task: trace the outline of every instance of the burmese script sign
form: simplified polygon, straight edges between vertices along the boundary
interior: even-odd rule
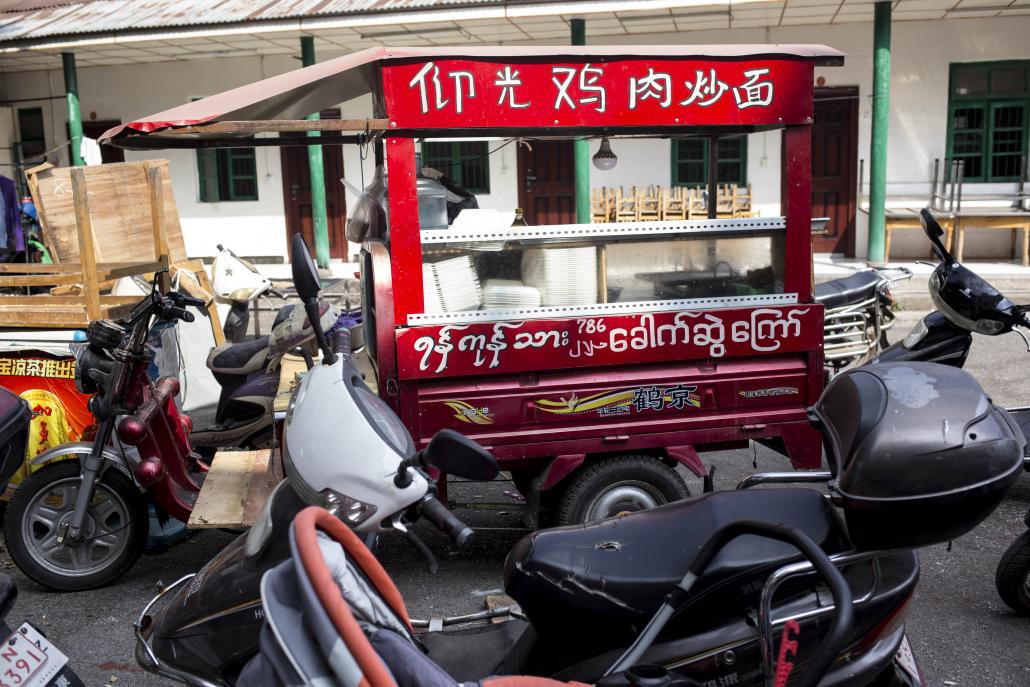
[[[484,372],[504,373],[677,360],[716,359],[797,352],[818,349],[823,335],[822,306],[806,304],[757,308],[671,312],[613,316],[429,326],[401,329],[397,335],[399,376],[403,379],[480,374]]]
[[[655,126],[711,124],[801,124],[812,116],[812,65],[804,61],[773,57],[747,60],[651,59],[604,60],[593,62],[521,62],[448,59],[384,66],[388,75],[384,87],[392,127],[446,127]]]

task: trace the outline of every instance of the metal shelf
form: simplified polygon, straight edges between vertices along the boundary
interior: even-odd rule
[[[475,310],[409,315],[407,319],[408,326],[463,324],[475,322],[519,321],[531,319],[543,319],[587,317],[622,314],[639,314],[661,312],[710,310],[724,308],[784,305],[798,304],[797,293],[736,296],[691,299],[602,303],[578,306],[545,306],[534,308],[527,308],[488,310]]]
[[[473,244],[478,242],[511,243],[522,245],[567,243],[587,239],[632,240],[651,239],[676,235],[685,236],[744,236],[783,232],[785,228],[785,217],[769,217],[765,218],[733,218],[705,220],[648,221],[616,223],[545,225],[526,227],[514,227],[499,231],[474,231],[424,230],[419,232],[423,247],[438,247],[454,244]]]

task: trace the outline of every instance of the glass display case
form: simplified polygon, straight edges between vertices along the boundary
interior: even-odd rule
[[[424,311],[410,318],[412,324],[522,318],[697,309],[797,302],[784,293],[785,222],[782,217],[538,226],[515,226],[498,229],[430,230],[421,232]]]

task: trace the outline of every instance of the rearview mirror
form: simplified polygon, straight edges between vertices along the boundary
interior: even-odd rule
[[[315,264],[300,233],[295,233],[291,240],[291,262],[293,283],[298,294],[302,301],[308,301],[317,298],[318,292],[322,289]]]
[[[941,238],[945,233],[929,209],[924,208],[920,212],[920,220],[924,230],[933,247],[935,253],[941,261],[949,263],[954,261],[952,257],[941,240]]]
[[[434,435],[427,447],[423,450],[421,459],[424,465],[437,468],[446,473],[467,479],[478,480],[491,480],[498,474],[499,468],[495,458],[483,447],[475,441],[453,430],[443,429]]]

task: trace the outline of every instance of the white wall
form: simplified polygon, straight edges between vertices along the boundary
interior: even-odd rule
[[[894,23],[888,156],[888,195],[910,197],[906,204],[921,203],[928,197],[933,158],[945,156],[948,65],[952,62],[1030,58],[1030,17],[999,19],[968,19],[926,22],[898,22]],[[286,57],[249,57],[78,69],[83,118],[95,111],[98,119],[129,119],[178,105],[190,98],[217,92],[297,67],[297,61]],[[254,202],[199,203],[194,154],[190,151],[160,151],[130,154],[128,158],[165,157],[171,159],[173,184],[190,256],[212,255],[216,241],[223,241],[246,255],[285,256],[286,239],[278,151],[273,148],[258,149],[259,200]],[[816,69],[816,77],[825,77],[827,86],[859,86],[859,157],[868,160],[870,140],[870,98],[872,75],[872,23],[831,26],[810,26],[602,37],[595,42],[608,44],[661,43],[824,43],[848,53],[845,67]],[[621,162],[613,172],[592,171],[592,185],[668,184],[670,170],[668,141],[612,142]],[[764,214],[779,213],[780,134],[753,134],[749,140],[748,180],[753,184],[754,206]],[[491,193],[480,197],[482,207],[512,208],[517,204],[516,143],[490,157]],[[60,71],[0,74],[0,96],[7,98],[42,97],[64,92]],[[40,101],[46,120],[48,146],[64,138],[65,108],[61,99]],[[994,231],[993,241],[972,236],[973,252],[1007,254],[1008,237]],[[897,254],[922,252],[922,239],[913,231],[896,235]],[[345,146],[345,175],[356,186],[361,185],[358,154],[354,146]],[[865,252],[868,218],[859,212],[856,245],[860,256]],[[371,110],[367,100],[344,104],[344,115],[363,116]],[[371,177],[373,164],[371,150],[364,165],[366,183]]]
[[[175,199],[181,220],[188,255],[194,257],[214,255],[220,242],[247,256],[285,256],[286,236],[279,153],[275,147],[257,148],[258,201],[200,203],[195,151],[189,150],[126,151],[126,161],[154,158],[168,158]],[[295,66],[293,59],[248,57],[142,64],[106,67],[79,67],[78,72],[81,111],[84,121],[94,118],[98,120],[119,119],[125,121],[180,105],[194,97],[209,95],[288,70]],[[0,74],[0,92],[6,98],[29,98],[64,93],[63,77],[60,71]],[[41,105],[43,109],[47,145],[51,148],[66,138],[66,107],[63,99],[25,103],[22,107]],[[66,146],[58,154],[61,164],[69,164],[69,152]]]

